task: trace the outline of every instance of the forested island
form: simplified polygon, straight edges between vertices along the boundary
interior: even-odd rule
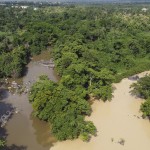
[[[84,141],[88,141],[92,135],[96,135],[96,128],[91,121],[85,121],[85,116],[89,116],[92,111],[91,107],[92,99],[100,99],[104,101],[111,100],[113,90],[112,83],[121,81],[124,78],[150,69],[150,5],[134,5],[130,4],[118,5],[91,5],[51,6],[45,6],[37,8],[30,6],[26,8],[18,6],[0,6],[0,78],[18,78],[23,76],[25,66],[29,63],[32,56],[40,54],[41,52],[51,48],[51,55],[55,64],[55,70],[60,79],[58,82],[52,82],[46,75],[41,76],[37,82],[32,85],[29,96],[29,100],[32,104],[34,111],[34,115],[42,120],[49,122],[51,126],[51,131],[58,140],[62,140],[80,138]],[[138,81],[140,82],[132,86],[136,88],[132,91],[137,94],[137,90],[147,101],[140,108],[144,112],[144,116],[150,116],[150,109],[149,90],[150,80],[148,76]],[[144,83],[144,92],[141,87]],[[145,85],[147,89],[145,92]]]

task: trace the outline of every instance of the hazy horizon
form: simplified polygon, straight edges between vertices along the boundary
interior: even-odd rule
[[[39,1],[43,2],[41,1],[46,2],[150,2],[150,0],[4,0],[0,0],[1,2],[4,1],[19,1],[17,2],[26,1],[28,2],[33,1],[35,2],[36,1],[38,2]]]

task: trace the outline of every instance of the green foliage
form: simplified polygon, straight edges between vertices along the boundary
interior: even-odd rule
[[[20,49],[14,49],[12,52],[8,53],[3,53],[0,57],[0,71],[3,77],[4,76],[8,76],[17,77],[21,76],[22,70],[22,66],[26,64],[26,59],[25,52],[23,48],[18,48]]]
[[[50,122],[52,126],[52,132],[57,138],[59,140],[73,139],[78,137],[81,134],[85,133],[89,135],[94,135],[96,133],[96,129],[92,122],[90,122],[84,121],[84,116],[86,115],[90,115],[91,111],[90,104],[84,99],[86,95],[86,91],[79,86],[75,91],[68,89],[64,86],[62,81],[60,84],[58,84],[54,83],[47,78],[42,76],[43,77],[40,77],[39,81],[34,84],[30,92],[29,99],[32,104],[34,110],[34,114],[40,118],[40,119],[45,120]]]
[[[139,78],[141,79],[137,81],[139,82],[132,84],[131,88],[132,86],[133,88],[132,93],[136,95],[138,95],[144,98],[145,99],[146,99],[150,98],[150,75],[148,75],[142,78]]]
[[[144,118],[148,116],[149,118],[150,116],[150,99],[147,99],[141,106],[141,108],[140,108],[143,113],[143,116]]]
[[[106,69],[103,69],[99,72],[94,71],[93,69],[89,69],[90,79],[89,90],[91,94],[99,99],[100,98],[105,101],[106,100],[111,99],[112,95],[111,96],[112,91],[111,82],[112,84],[114,77],[113,79],[112,72]]]
[[[0,148],[4,147],[5,145],[5,141],[1,139],[0,140]]]
[[[150,28],[150,12],[145,13],[141,11],[142,5],[121,5],[117,6],[111,5],[104,5],[96,6],[77,6],[71,7],[67,6],[49,7],[41,7],[35,12],[33,8],[21,10],[23,9],[1,6],[0,7],[0,77],[8,76],[9,77],[17,77],[21,76],[23,68],[27,63],[30,56],[39,54],[44,50],[52,46],[53,48],[51,54],[54,60],[57,72],[61,78],[59,83],[50,82],[46,76],[41,76],[38,82],[33,85],[29,98],[30,102],[32,103],[35,115],[41,119],[48,121],[52,124],[52,131],[59,140],[72,139],[80,136],[82,139],[87,141],[96,131],[93,124],[84,120],[85,115],[90,115],[91,111],[91,108],[88,102],[90,95],[103,100],[111,100],[112,96],[112,82],[119,82],[122,78],[150,69],[150,43],[150,38],[149,34]],[[137,86],[137,91],[147,99],[149,96],[149,92]],[[146,80],[144,84],[150,80]]]
[[[137,95],[147,100],[145,100],[145,101],[141,106],[141,108],[140,108],[143,113],[143,117],[150,116],[150,75],[146,75],[145,77],[141,78],[137,81],[138,82],[133,84],[130,86],[134,89],[130,92],[132,92],[132,94]]]
[[[149,67],[146,68],[145,65],[149,59],[150,50],[149,44],[150,40],[149,31],[149,11],[146,13],[141,12],[142,5],[135,5],[137,6],[130,5],[124,6],[126,5],[117,6],[112,5],[108,6],[92,6],[84,7],[86,6],[66,7],[51,7],[39,8],[36,12],[32,8],[24,10],[10,7],[0,6],[0,57],[0,61],[2,65],[0,67],[1,77],[6,76],[20,76],[24,66],[27,62],[30,55],[35,55],[39,54],[50,46],[54,46],[53,55],[57,69],[57,71],[61,76],[71,71],[70,65],[75,64],[83,66],[87,69],[90,68],[99,72],[102,68],[106,68],[111,71],[115,76],[117,81],[129,75],[143,71],[141,68],[149,69]],[[21,59],[16,53],[12,54],[16,49],[20,49],[23,53]],[[127,7],[132,9],[127,10],[123,9]],[[143,63],[138,63],[142,59]],[[15,62],[10,63],[13,59]],[[83,74],[87,73],[85,70]]]

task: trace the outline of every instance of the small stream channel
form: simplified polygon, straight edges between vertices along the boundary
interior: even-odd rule
[[[6,140],[7,148],[4,148],[4,150],[49,150],[49,149],[55,141],[55,139],[50,133],[50,128],[48,124],[48,123],[39,120],[39,119],[32,116],[32,112],[33,110],[31,105],[28,100],[28,94],[20,94],[22,95],[16,94],[12,94],[10,93],[6,90],[1,90],[2,95],[3,97],[1,101],[0,102],[0,115],[4,114],[7,111],[12,109],[12,107],[16,107],[20,110],[19,113],[14,113],[12,117],[9,120],[4,128],[0,128],[0,136],[6,136]],[[57,79],[52,68],[49,68],[41,65],[36,62],[37,58],[34,59],[27,66],[27,70],[26,74],[23,78],[23,84],[27,86],[30,90],[30,86],[37,80],[39,76],[44,74],[48,76],[50,80],[57,81]],[[42,57],[37,57],[41,59],[42,59],[43,55]]]

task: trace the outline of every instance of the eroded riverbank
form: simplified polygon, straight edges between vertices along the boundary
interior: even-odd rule
[[[140,111],[139,111],[142,100],[139,98],[133,97],[130,93],[130,86],[134,81],[124,78],[120,83],[114,84],[115,90],[113,94],[114,96],[111,102],[109,102],[95,101],[93,105],[92,106],[93,112],[91,116],[86,119],[93,121],[95,125],[97,128],[98,132],[96,137],[92,137],[91,141],[87,143],[82,141],[78,139],[73,141],[68,140],[63,142],[58,142],[49,150],[77,150],[75,149],[84,150],[100,150],[98,149],[107,150],[149,150],[150,146],[150,124],[149,120],[143,119],[142,120],[142,115]],[[147,73],[150,73],[150,72],[144,72],[138,75],[141,77],[143,76]],[[122,139],[124,140],[124,145],[122,145],[118,142]]]

